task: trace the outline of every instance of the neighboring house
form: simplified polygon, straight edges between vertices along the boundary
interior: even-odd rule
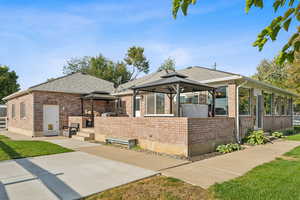
[[[240,141],[246,134],[248,130],[261,129],[268,131],[286,129],[292,127],[292,100],[297,96],[286,90],[237,74],[200,67],[189,67],[176,72],[183,75],[192,83],[197,83],[214,89],[215,98],[207,91],[185,93],[181,91],[180,99],[159,93],[141,92],[134,98],[132,88],[161,81],[162,77],[166,72],[164,71],[153,73],[121,85],[115,90],[112,83],[81,73],[77,73],[66,76],[32,87],[27,90],[13,94],[5,98],[8,108],[8,129],[13,132],[23,133],[32,136],[38,136],[56,134],[65,126],[73,122],[80,123],[80,127],[84,128],[90,125],[94,126],[95,139],[101,141],[108,137],[119,138],[136,138],[142,148],[160,152],[182,155],[187,157],[213,151],[218,144]],[[100,117],[102,112],[115,112],[123,117]],[[213,103],[215,101],[215,117],[210,117]],[[92,123],[88,124],[86,116],[92,117]],[[182,102],[176,111],[176,101]],[[133,107],[133,98],[135,102]]]
[[[33,86],[26,90],[15,93],[4,98],[7,102],[8,116],[8,123],[7,121],[8,130],[14,132],[32,136],[56,135],[61,131],[63,127],[68,125],[68,117],[74,115],[91,114],[91,108],[93,104],[95,115],[99,115],[104,112],[109,112],[113,111],[113,103],[109,100],[114,100],[114,97],[107,95],[114,90],[113,83],[82,73],[75,73],[55,79]],[[84,97],[92,94],[100,96],[93,102],[87,98]]]

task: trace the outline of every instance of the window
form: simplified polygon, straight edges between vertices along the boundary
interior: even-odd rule
[[[15,118],[15,104],[12,104],[11,115],[12,118]]]
[[[227,90],[227,86],[223,86],[216,89],[215,109],[215,114],[218,115],[227,115],[228,113],[228,101]],[[208,103],[212,105],[212,97],[209,93],[208,98]]]
[[[288,98],[288,106],[287,115],[292,115],[292,105],[293,107],[292,103],[292,101],[293,103],[292,98]]]
[[[199,95],[197,94],[185,94],[180,96],[180,100],[181,104],[198,104],[199,102]]]
[[[264,111],[265,115],[272,115],[272,94],[270,93],[263,93],[264,99]]]
[[[281,103],[281,97],[277,95],[274,95],[274,114],[276,115],[280,115],[281,113],[281,105],[282,101]]]
[[[21,119],[26,117],[26,109],[25,104],[26,103],[22,102],[20,104],[20,117]]]
[[[286,115],[287,111],[287,98],[286,97],[282,97],[281,100],[281,115]]]
[[[149,114],[164,114],[165,112],[165,95],[160,93],[148,93],[146,97],[146,113]]]
[[[239,114],[242,115],[250,115],[250,92],[251,90],[247,88],[240,88],[239,91]]]

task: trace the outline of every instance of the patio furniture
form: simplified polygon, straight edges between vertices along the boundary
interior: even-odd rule
[[[111,144],[115,143],[116,144],[127,145],[129,149],[130,149],[135,146],[137,145],[137,139],[123,139],[111,138],[107,138],[106,140],[106,144]]]
[[[77,135],[75,134],[79,131],[80,125],[79,123],[71,123],[70,126],[64,126],[63,129],[63,135],[67,137],[71,138],[72,135]]]

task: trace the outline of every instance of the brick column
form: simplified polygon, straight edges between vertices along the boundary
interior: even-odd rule
[[[236,90],[236,84],[234,83],[230,83],[228,86],[228,116],[231,117],[236,117],[236,95],[237,97]]]

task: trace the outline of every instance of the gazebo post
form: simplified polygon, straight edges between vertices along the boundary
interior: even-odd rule
[[[216,97],[215,93],[215,89],[213,89],[212,96],[213,100],[212,105],[212,117],[215,117],[215,95]]]
[[[91,108],[92,122],[92,127],[94,127],[94,100],[92,97],[91,102]]]
[[[81,115],[82,117],[84,113],[82,112],[84,112],[83,109],[83,98],[81,98]]]
[[[172,106],[173,102],[172,99],[173,101],[173,94],[170,94],[169,98],[169,102],[170,106],[169,104],[170,108],[169,106],[170,112],[169,114],[172,114],[173,112],[173,104]]]
[[[132,116],[135,117],[136,117],[136,98],[137,92],[134,88],[133,93],[133,99],[132,103],[133,101],[132,110]]]
[[[176,84],[176,90],[177,98],[176,96],[177,100],[176,99],[177,102],[177,116],[180,117],[180,84]]]

